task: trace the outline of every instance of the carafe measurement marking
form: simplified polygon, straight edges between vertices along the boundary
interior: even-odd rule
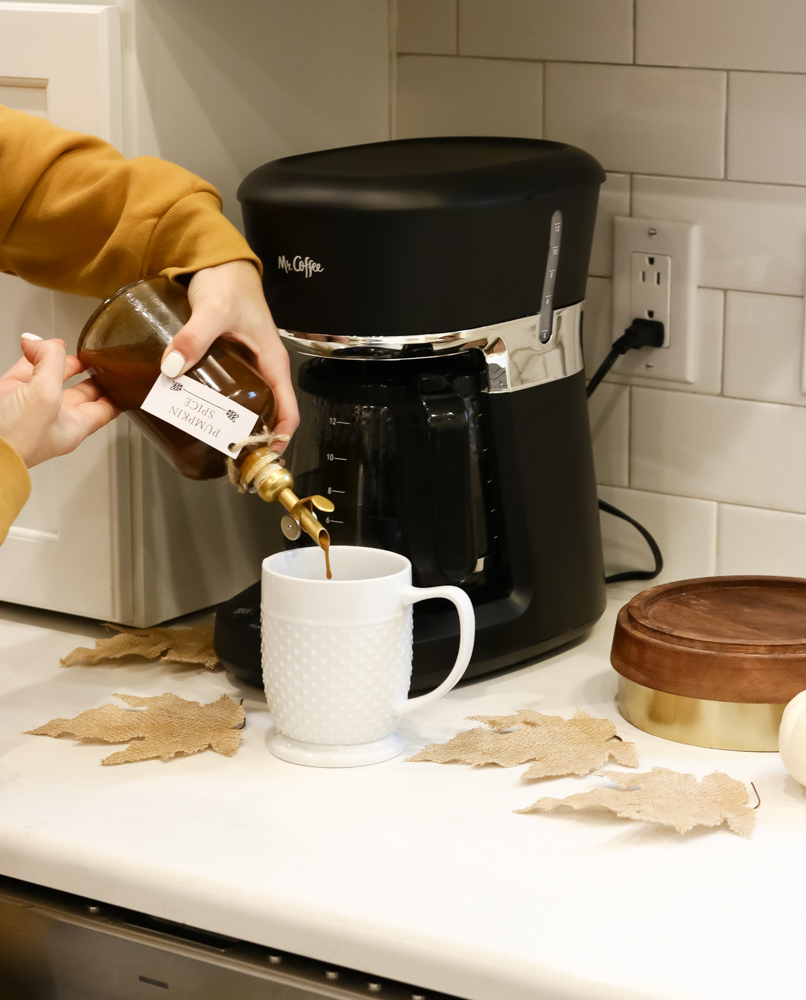
[[[336,456],[332,453],[328,453],[326,457],[328,461],[347,461],[347,457],[342,457]]]

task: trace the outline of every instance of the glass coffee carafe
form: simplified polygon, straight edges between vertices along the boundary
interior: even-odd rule
[[[494,485],[485,432],[486,396],[482,391],[486,365],[480,350],[446,355],[394,352],[381,348],[354,348],[319,358],[297,354],[289,343],[296,364],[301,421],[290,452],[289,466],[300,491],[321,494],[334,502],[337,510],[323,519],[334,544],[357,544],[384,548],[404,554],[412,561],[414,581],[419,587],[458,583],[476,598],[483,599],[500,578],[499,542]]]

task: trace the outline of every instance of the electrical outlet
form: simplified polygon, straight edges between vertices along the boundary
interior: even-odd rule
[[[664,326],[664,347],[668,347],[669,342],[670,310],[671,268],[672,256],[656,254],[650,255],[633,251],[631,274],[631,318],[645,318],[662,322]]]
[[[664,343],[662,347],[633,350],[621,357],[613,369],[615,373],[691,383],[696,379],[697,296],[699,272],[699,226],[687,223],[623,217],[616,217],[614,221],[613,318],[612,340],[616,341],[635,318],[656,319],[664,323]]]

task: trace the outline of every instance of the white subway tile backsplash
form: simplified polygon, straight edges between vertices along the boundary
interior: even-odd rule
[[[633,35],[633,0],[540,0],[459,0],[459,52],[464,55],[489,56],[525,59],[545,59],[632,63]]]
[[[667,561],[662,580],[720,573],[763,572],[806,576],[806,402],[806,359],[804,355],[804,291],[806,256],[806,0],[610,0],[398,0],[398,57],[397,135],[470,134],[541,136],[582,146],[598,158],[608,172],[601,194],[591,254],[584,321],[585,372],[589,379],[610,348],[612,337],[612,220],[617,214],[700,223],[702,254],[698,296],[697,376],[693,385],[611,373],[589,401],[599,493],[640,520],[657,536]],[[608,572],[652,564],[641,537],[621,521],[602,519]]]
[[[736,292],[727,292],[725,336],[724,391],[726,396],[806,406],[802,380],[804,333],[804,298]]]
[[[806,184],[806,76],[768,73],[730,73],[727,154],[727,176],[732,179],[791,184]]]
[[[806,577],[806,515],[719,504],[717,572],[721,575],[761,574]]]
[[[456,54],[457,47],[456,0],[397,0],[397,51],[407,53],[430,54]]]
[[[711,287],[789,295],[802,295],[806,268],[806,188],[735,182],[635,176],[632,188],[632,214],[639,217],[687,221],[701,224],[702,230],[702,254],[700,284]]]
[[[579,146],[590,152],[609,170],[720,178],[724,175],[724,132],[726,89],[726,74],[709,70],[678,70],[666,68],[565,63],[547,63],[546,68],[545,137]]]
[[[709,501],[604,486],[599,488],[599,497],[617,507],[644,525],[657,542],[663,555],[664,566],[660,575],[646,586],[677,580],[714,575],[716,568],[717,504]],[[634,527],[614,516],[602,512],[600,516],[607,575],[627,570],[653,568],[653,559],[646,543]]]
[[[605,485],[627,486],[629,482],[629,463],[628,459],[630,412],[629,389],[625,387],[602,383],[588,402],[597,482]]]
[[[684,392],[719,394],[721,390],[723,341],[724,293],[718,289],[699,288],[698,293],[698,319],[696,376],[693,383],[674,382],[660,379],[613,373],[606,377],[609,382]],[[590,379],[609,351],[612,341],[612,283],[610,279],[589,278],[583,329],[586,376]]]
[[[806,437],[806,408],[652,389],[633,388],[631,402],[630,484],[633,488],[760,507],[806,513],[806,463],[801,458]]]
[[[397,122],[397,138],[437,135],[495,135],[540,138],[542,131],[542,64],[500,60],[410,55],[398,57]]]
[[[659,65],[707,67],[785,72],[806,72],[806,4],[801,0],[636,0],[636,62]]]
[[[630,178],[627,174],[609,173],[604,184],[600,188],[599,202],[590,260],[589,274],[606,277],[612,275],[613,233],[613,217],[617,215],[630,215]]]

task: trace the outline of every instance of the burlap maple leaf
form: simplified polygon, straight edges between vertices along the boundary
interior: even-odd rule
[[[188,628],[167,628],[161,627],[137,629],[108,624],[106,628],[115,629],[119,634],[111,637],[97,640],[94,649],[83,647],[76,648],[60,661],[62,666],[69,667],[78,664],[93,665],[105,660],[119,658],[130,655],[138,655],[150,660],[160,658],[164,661],[202,665],[212,670],[220,666],[213,647],[213,628],[209,626],[195,626]]]
[[[579,709],[571,720],[541,714],[531,710],[522,710],[510,715],[488,716],[470,716],[469,720],[484,722],[488,728],[478,727],[458,734],[445,744],[430,744],[408,760],[414,761],[455,762],[476,765],[496,764],[507,767],[534,762],[522,777],[528,780],[572,774],[585,775],[603,766],[611,757],[624,766],[637,767],[638,761],[634,744],[621,742],[616,735],[616,727],[610,720],[593,718]]]
[[[697,826],[714,827],[726,823],[731,831],[745,837],[750,837],[755,825],[755,812],[747,805],[748,793],[744,783],[716,770],[699,781],[692,775],[656,767],[649,772],[637,774],[607,771],[601,773],[620,787],[616,788],[599,788],[586,792],[573,794],[563,799],[543,797],[530,806],[516,812],[526,813],[567,808],[576,810],[601,809],[612,811],[618,816],[671,826],[682,834]]]
[[[190,755],[209,749],[226,756],[233,756],[239,748],[245,716],[244,709],[224,694],[216,701],[205,705],[185,700],[171,693],[153,697],[141,697],[124,694],[113,695],[128,705],[143,711],[133,711],[111,704],[88,710],[71,719],[55,719],[27,734],[53,736],[71,735],[79,739],[101,740],[108,743],[132,742],[128,748],[104,758],[102,764],[113,765],[156,758],[166,761],[179,754]]]

